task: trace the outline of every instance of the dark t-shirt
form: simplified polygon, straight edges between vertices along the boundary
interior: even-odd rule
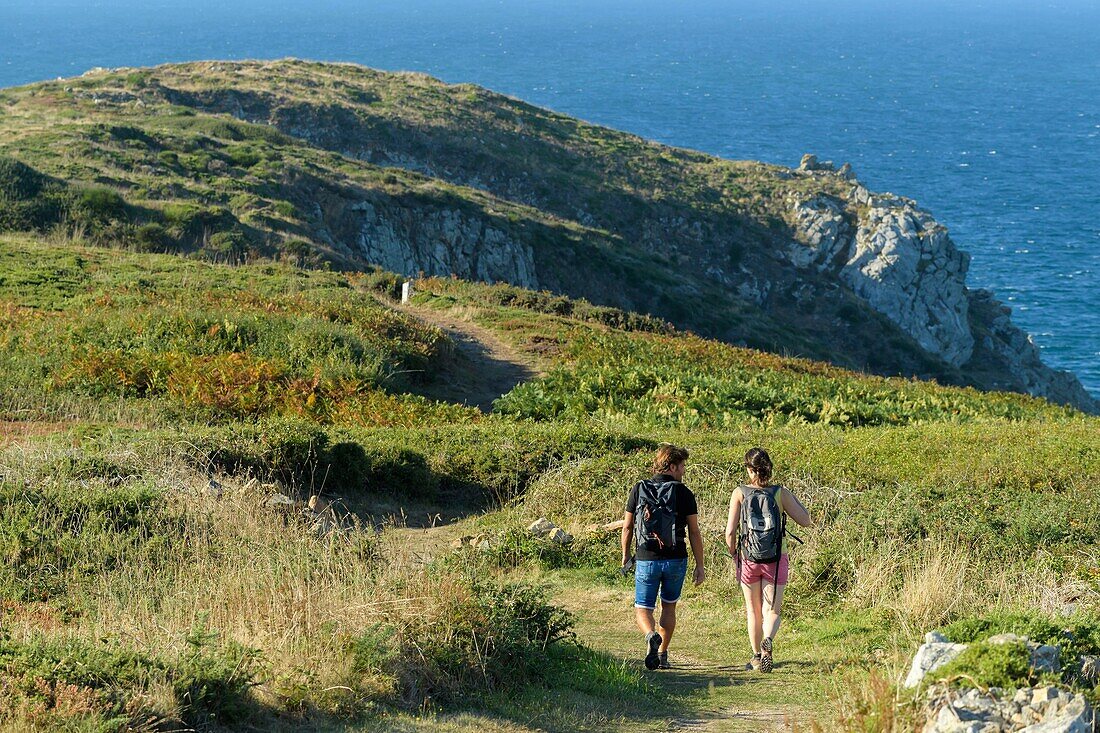
[[[685,484],[677,482],[675,490],[676,518],[676,542],[671,548],[664,550],[650,551],[640,547],[636,548],[636,559],[640,561],[663,559],[686,559],[688,555],[686,542],[687,520],[689,516],[698,514],[697,500],[692,491]],[[639,485],[635,484],[626,503],[625,511],[633,515],[637,508],[639,492]],[[656,483],[675,482],[674,477],[664,474],[654,475],[651,481]]]

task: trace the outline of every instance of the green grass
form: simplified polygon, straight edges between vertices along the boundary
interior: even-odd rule
[[[1072,628],[1067,655],[1097,648],[1100,444],[1095,419],[1027,397],[881,378],[708,341],[649,317],[516,287],[425,279],[411,308],[394,306],[395,276],[310,270],[274,263],[233,266],[186,257],[108,250],[7,234],[0,239],[0,388],[5,419],[0,452],[0,589],[4,591],[0,725],[103,730],[156,723],[210,728],[212,715],[228,728],[410,730],[662,730],[694,720],[712,730],[756,730],[782,718],[839,729],[909,729],[915,710],[896,706],[894,684],[924,632],[934,627],[967,642],[1004,630],[1050,641]],[[691,448],[687,483],[698,493],[710,580],[686,591],[670,675],[642,671],[629,582],[617,575],[617,535],[586,531],[588,525],[622,517],[622,502],[661,440]],[[777,672],[769,679],[740,670],[747,656],[740,603],[721,536],[744,451],[763,444],[776,460],[777,476],[808,504],[815,521],[794,551]],[[418,316],[437,313],[482,327],[547,376],[522,383],[488,414],[418,396],[455,356],[450,339]],[[265,504],[272,494],[337,496],[362,524],[344,536],[319,538],[306,514]],[[958,669],[983,679],[1024,681],[1011,651],[977,649]],[[568,549],[532,538],[523,527],[544,515],[578,536]],[[450,551],[449,541],[464,534],[489,539],[489,550]],[[1076,598],[1078,616],[1062,621],[1046,610]],[[432,529],[405,529],[431,515],[459,519]]]

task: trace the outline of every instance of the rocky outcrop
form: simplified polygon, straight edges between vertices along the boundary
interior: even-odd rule
[[[1006,731],[1029,733],[1093,733],[1094,711],[1084,696],[1053,687],[1022,688],[1014,692],[993,688],[986,691],[975,689],[960,691],[939,687],[931,690],[925,709],[925,733],[999,733]]]
[[[970,258],[956,248],[942,225],[908,199],[889,196],[872,196],[858,185],[852,198],[867,202],[854,217],[857,225],[853,228],[845,201],[821,195],[805,200],[796,200],[792,206],[797,240],[788,250],[793,265],[831,271],[874,309],[886,316],[927,351],[956,367],[965,363],[973,353],[974,339],[969,326],[965,277]]]
[[[496,225],[496,220],[472,211],[420,202],[418,206],[401,205],[386,197],[361,188],[328,186],[319,182],[302,180],[296,184],[301,208],[309,212],[314,235],[351,262],[367,262],[406,276],[453,276],[487,282],[507,282],[530,288],[539,287],[533,248]]]
[[[1086,392],[1075,375],[1046,366],[1032,338],[1011,321],[1011,311],[984,290],[970,290],[965,286],[970,257],[956,247],[943,226],[911,200],[893,195],[875,195],[857,183],[844,198],[821,194],[790,198],[790,217],[795,235],[783,254],[794,267],[832,275],[876,311],[884,315],[928,352],[951,366],[977,373],[974,357],[993,365],[991,371],[999,375],[982,386],[1031,394],[1093,413],[1100,413],[1100,403]],[[829,169],[822,163],[804,160],[800,170],[815,172]]]
[[[1011,321],[1011,309],[995,299],[987,289],[968,292],[972,311],[979,326],[978,345],[986,352],[993,355],[1005,375],[1015,381],[1006,381],[1000,388],[1041,396],[1059,404],[1069,404],[1093,414],[1100,414],[1100,402],[1091,396],[1072,373],[1054,370],[1042,361],[1040,350],[1029,335]]]
[[[920,646],[913,659],[904,686],[910,688],[919,686],[928,674],[950,663],[968,648],[967,644],[952,643],[945,637],[937,632],[931,632],[925,636],[925,643]],[[1029,654],[1031,668],[1038,673],[1055,673],[1061,671],[1060,647],[1033,642],[1029,638],[1007,633],[993,636],[986,641],[990,644],[1019,644],[1025,647]]]
[[[1003,731],[1023,731],[1029,733],[1093,733],[1094,712],[1084,696],[1065,689],[1049,686],[1004,690],[996,688],[960,690],[939,681],[927,688],[924,710],[925,733],[999,733]],[[950,663],[968,649],[970,645],[952,643],[939,632],[930,632],[915,655],[904,686],[912,689],[922,684],[927,674]],[[1057,646],[1041,644],[1010,632],[989,637],[985,644],[1015,644],[1027,649],[1032,675],[1052,675],[1062,671],[1061,649]],[[1090,684],[1092,658],[1081,657],[1075,665],[1071,660],[1066,679]]]
[[[573,537],[555,524],[543,517],[540,517],[527,528],[529,533],[536,537],[546,539],[555,544],[568,544],[573,541]]]

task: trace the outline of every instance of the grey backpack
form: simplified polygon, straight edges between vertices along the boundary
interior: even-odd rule
[[[638,548],[653,552],[658,552],[670,549],[676,544],[676,507],[675,503],[677,482],[668,482],[658,483],[648,480],[644,480],[638,483],[638,498],[634,517],[635,542]]]
[[[776,486],[763,488],[742,485],[740,489],[743,495],[740,511],[739,557],[754,562],[779,562],[782,546],[782,539],[785,533],[786,516],[779,505],[778,494],[780,487]]]

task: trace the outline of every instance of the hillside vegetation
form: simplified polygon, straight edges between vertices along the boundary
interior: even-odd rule
[[[895,689],[896,679],[923,632],[948,624],[966,640],[991,629],[1042,635],[1073,627],[1082,653],[1094,652],[1100,626],[1100,433],[1097,420],[1035,398],[879,377],[709,341],[651,317],[519,287],[425,278],[408,308],[392,301],[397,278],[384,272],[331,272],[271,262],[234,266],[185,257],[90,247],[38,237],[0,235],[0,441],[0,582],[4,599],[0,640],[0,725],[13,730],[273,730],[665,730],[695,720],[711,730],[761,730],[776,709],[795,723],[839,730],[906,730],[916,725],[918,705]],[[711,579],[685,592],[678,670],[657,676],[642,670],[631,618],[631,585],[616,574],[617,536],[583,529],[621,516],[623,497],[664,439],[692,450],[687,481],[698,494]],[[816,521],[795,553],[778,671],[769,679],[739,670],[746,646],[735,586],[720,538],[745,449],[764,444],[778,461],[779,478],[805,499]],[[428,398],[461,356],[433,321],[440,313],[489,331],[542,372],[501,397],[491,413]],[[543,515],[577,534],[568,548],[533,538],[523,528]],[[337,503],[320,516],[292,503],[313,494]],[[481,539],[452,550],[451,540],[466,535]]]
[[[653,316],[718,340],[886,375],[921,376],[952,384],[1036,392],[1087,410],[1098,407],[1074,379],[1043,366],[989,295],[964,291],[965,257],[947,250],[961,330],[975,336],[974,352],[962,363],[921,343],[924,334],[942,327],[935,319],[904,325],[834,272],[841,256],[814,263],[821,231],[805,229],[807,207],[832,206],[841,230],[871,229],[872,195],[845,175],[726,160],[658,144],[539,108],[471,85],[448,85],[422,75],[385,73],[352,65],[285,60],[276,62],[192,63],[145,69],[94,70],[80,77],[0,91],[0,231],[32,231],[138,251],[197,254],[211,261],[238,262],[275,258],[294,264],[360,270],[376,265],[406,275],[450,276],[541,289]],[[926,240],[943,234],[937,223],[919,235]],[[897,197],[884,196],[882,205],[912,207]],[[920,271],[940,262],[930,255]]]

